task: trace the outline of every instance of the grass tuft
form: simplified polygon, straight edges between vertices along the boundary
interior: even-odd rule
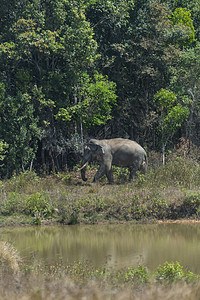
[[[7,271],[5,272],[14,272],[14,274],[18,273],[20,271],[20,267],[21,259],[16,250],[10,243],[6,242],[0,241],[0,268],[4,268],[2,269]]]

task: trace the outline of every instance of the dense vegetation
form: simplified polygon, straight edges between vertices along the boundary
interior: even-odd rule
[[[2,0],[0,17],[0,177],[9,177],[15,172],[35,169],[39,172],[53,172],[72,167],[79,161],[84,141],[91,137],[101,138],[126,137],[136,140],[148,149],[165,152],[178,142],[179,138],[185,138],[188,144],[187,152],[189,152],[191,143],[199,145],[199,116],[198,112],[199,102],[199,85],[200,67],[199,63],[200,35],[200,8],[197,0],[188,1],[127,0],[77,0],[72,1],[68,0]]]
[[[159,160],[156,154],[152,153],[150,160],[152,163],[146,175],[139,174],[133,183],[127,183],[128,174],[126,169],[114,168],[114,174],[115,184],[109,185],[105,176],[96,184],[91,183],[93,177],[97,167],[94,166],[88,170],[89,180],[87,183],[81,181],[80,172],[75,171],[54,174],[47,176],[40,177],[34,172],[23,172],[8,179],[0,182],[0,226],[20,224],[50,224],[48,223],[77,224],[111,223],[128,222],[157,222],[158,220],[177,219],[199,219],[200,209],[200,196],[199,187],[200,167],[195,156],[188,158],[183,157],[182,155],[174,154],[168,155],[165,166],[157,164]]]

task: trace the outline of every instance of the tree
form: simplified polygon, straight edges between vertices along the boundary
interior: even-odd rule
[[[112,118],[111,115],[111,109],[114,104],[116,104],[116,96],[115,92],[116,88],[116,83],[109,81],[107,77],[95,72],[93,79],[88,76],[88,74],[83,74],[80,82],[76,91],[78,100],[76,104],[67,108],[61,108],[55,118],[65,121],[69,122],[74,119],[79,123],[76,124],[83,124],[84,129],[89,129],[98,126],[105,125],[108,120]]]
[[[172,14],[170,16],[171,22],[172,20],[173,30],[172,39],[174,44],[178,44],[182,47],[189,47],[195,40],[195,32],[193,24],[193,20],[191,18],[191,12],[189,11],[185,8],[176,8]],[[177,34],[178,31],[178,36]]]
[[[146,130],[144,121],[148,113],[154,109],[153,104],[153,98],[155,93],[162,88],[166,88],[170,82],[171,70],[171,66],[175,64],[179,56],[181,50],[179,45],[171,38],[175,35],[178,37],[180,42],[184,40],[179,27],[174,25],[170,17],[171,11],[164,5],[157,1],[142,1],[136,0],[132,6],[126,0],[126,12],[121,19],[114,9],[110,15],[104,9],[106,5],[98,1],[91,7],[87,14],[94,28],[95,36],[102,54],[100,61],[100,67],[103,73],[108,75],[109,78],[117,84],[117,106],[113,107],[113,113],[114,117],[110,122],[110,135],[118,135],[132,138],[138,140],[151,142],[150,140],[152,135],[144,136],[148,130]],[[118,4],[124,2],[118,0]],[[113,1],[114,5],[117,2]]]
[[[181,55],[178,63],[174,72],[174,75],[171,82],[171,86],[176,93],[184,100],[189,109],[189,116],[187,125],[186,130],[187,128],[187,137],[189,140],[189,147],[188,151],[190,151],[190,146],[191,142],[194,137],[195,129],[195,125],[197,126],[199,119],[198,109],[200,104],[200,43],[197,41],[195,48],[186,49]]]
[[[160,138],[162,146],[163,162],[163,166],[165,163],[165,150],[166,146],[169,141],[169,139],[173,137],[173,136],[177,130],[177,128],[181,127],[182,124],[184,120],[188,117],[189,111],[187,107],[182,105],[179,103],[177,103],[177,97],[173,92],[163,89],[160,90],[160,91],[156,93],[155,97],[155,101],[158,115],[157,120],[158,122],[157,129],[159,133],[161,138]]]
[[[7,151],[4,159],[5,163],[1,170],[4,175],[11,175],[13,171],[17,171],[24,170],[28,167],[31,171],[32,168],[34,158],[35,159],[38,147],[38,141],[41,136],[41,132],[38,126],[38,118],[34,116],[34,110],[33,106],[30,102],[30,96],[27,94],[19,94],[15,97],[6,96],[6,95],[2,93],[3,86],[1,85],[0,112],[0,139],[4,140],[4,148],[7,147]]]
[[[1,162],[0,166],[2,167],[2,165],[3,167],[2,162],[6,156],[7,148],[8,148],[8,144],[6,143],[2,140],[0,140],[0,162]]]
[[[18,17],[14,18],[10,26],[10,36],[5,35],[3,41],[0,45],[0,57],[1,79],[6,88],[6,94],[10,96],[10,99],[16,99],[21,95],[26,94],[30,96],[29,100],[35,112],[39,117],[38,124],[43,133],[40,148],[43,153],[47,147],[52,155],[49,159],[53,161],[53,156],[57,156],[52,138],[52,131],[56,136],[56,141],[60,143],[59,139],[66,139],[68,135],[72,134],[76,131],[72,124],[69,130],[64,132],[64,128],[60,127],[60,123],[55,120],[55,116],[61,108],[68,108],[76,104],[76,100],[74,96],[74,90],[80,80],[80,77],[83,72],[89,72],[96,58],[96,52],[97,44],[93,37],[93,31],[84,14],[84,6],[82,2],[78,1],[73,2],[64,0],[55,1],[49,0],[41,1],[36,0],[32,1],[24,1],[24,6],[21,15],[14,5],[14,10],[18,12]]]
[[[198,41],[200,38],[200,5],[199,0],[190,0],[192,1],[184,0],[162,0],[162,2],[163,2],[169,6],[172,11],[174,11],[177,9],[183,8],[184,10],[187,9],[187,11],[191,13],[191,18],[193,21],[193,23],[195,31],[195,36]]]

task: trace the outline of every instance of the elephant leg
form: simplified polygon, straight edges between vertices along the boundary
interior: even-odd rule
[[[93,178],[93,182],[95,182],[99,179],[105,174],[106,175],[109,182],[109,183],[113,183],[114,182],[113,177],[112,166],[111,162],[108,163],[100,165],[100,167],[96,174],[95,175],[94,180]]]
[[[129,177],[129,181],[132,181],[136,173],[136,168],[134,167],[130,167],[129,170],[130,172]]]
[[[109,183],[113,184],[112,183],[114,182],[112,168],[109,169],[111,170],[107,170],[106,175],[108,179]]]
[[[106,167],[104,165],[100,165],[100,167],[94,177],[93,182],[95,182],[103,176],[106,172]]]

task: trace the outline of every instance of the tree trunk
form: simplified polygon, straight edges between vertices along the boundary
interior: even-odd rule
[[[165,145],[163,142],[162,149],[162,162],[164,166],[165,164]]]

